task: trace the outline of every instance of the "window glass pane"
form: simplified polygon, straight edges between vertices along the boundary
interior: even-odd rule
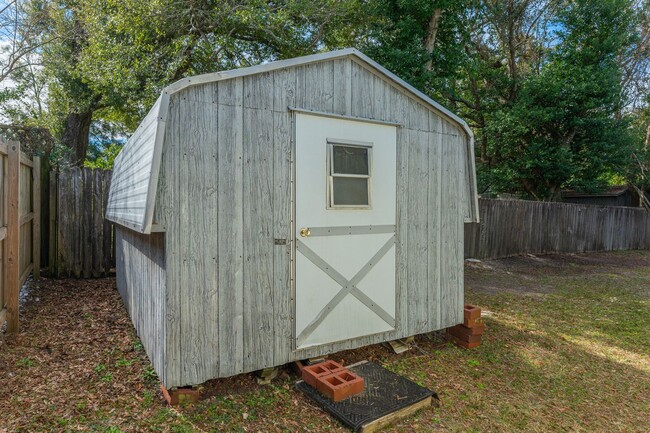
[[[333,173],[340,174],[345,174],[368,175],[368,148],[334,145],[333,148]]]
[[[368,178],[355,178],[333,177],[333,205],[368,206]]]

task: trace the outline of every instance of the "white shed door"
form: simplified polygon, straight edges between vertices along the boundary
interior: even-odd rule
[[[304,348],[389,331],[395,329],[395,265],[396,181],[396,127],[359,121],[344,120],[313,115],[296,113],[296,169],[295,183],[296,229],[295,278],[296,348]]]

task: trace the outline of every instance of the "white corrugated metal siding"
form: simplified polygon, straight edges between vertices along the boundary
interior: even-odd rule
[[[160,160],[161,142],[164,123],[163,112],[166,108],[164,93],[156,102],[135,132],[127,142],[115,161],[110,190],[106,215],[107,219],[135,230],[142,233],[149,233],[151,229],[151,217],[155,198]]]

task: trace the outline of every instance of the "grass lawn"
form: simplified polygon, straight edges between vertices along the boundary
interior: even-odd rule
[[[388,431],[459,432],[538,432],[561,431],[609,432],[650,432],[650,252],[630,252],[512,258],[466,265],[466,301],[484,308],[487,329],[483,344],[478,349],[464,350],[445,344],[439,333],[418,336],[413,350],[398,356],[378,345],[330,356],[347,364],[367,358],[438,392],[442,406],[423,410]],[[32,287],[23,307],[20,335],[0,337],[0,432],[83,431],[114,432],[146,431],[163,432],[239,431],[244,432],[341,432],[348,431],[291,388],[295,379],[287,369],[269,386],[258,386],[251,374],[211,381],[204,388],[205,399],[197,405],[171,409],[165,405],[153,371],[133,331],[111,279],[78,281],[66,280],[42,280],[41,287]]]

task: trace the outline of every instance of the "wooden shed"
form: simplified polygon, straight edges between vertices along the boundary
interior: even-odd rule
[[[478,222],[472,131],[465,122],[358,51],[348,49],[183,79],[167,87],[116,159],[106,218],[117,224],[117,284],[141,341],[164,385],[168,388],[202,383],[207,380],[280,365],[293,361],[446,328],[462,322],[463,298],[463,222]]]

